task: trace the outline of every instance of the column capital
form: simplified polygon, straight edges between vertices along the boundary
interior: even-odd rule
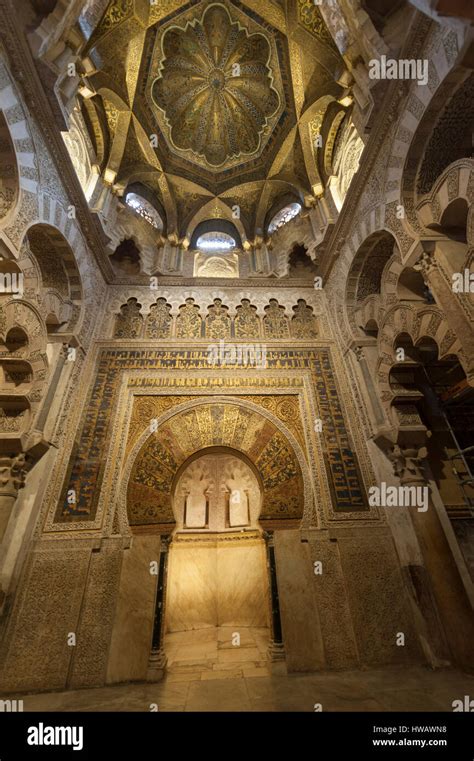
[[[25,479],[29,468],[27,462],[25,453],[22,452],[12,456],[0,456],[0,495],[5,496],[11,496],[16,498],[18,492],[25,484]]]
[[[432,253],[426,250],[423,250],[422,254],[414,265],[413,268],[421,273],[422,277],[426,278],[432,272],[438,268],[438,264]]]
[[[0,455],[0,544],[4,537],[19,490],[25,485],[25,479],[31,463],[27,461],[26,454],[22,452],[12,455]]]
[[[402,484],[426,483],[426,478],[423,471],[423,462],[427,455],[427,451],[426,447],[415,444],[402,446],[396,444],[386,453],[393,466],[395,475],[399,477]]]
[[[262,536],[267,546],[274,546],[274,531],[264,530],[263,529]]]

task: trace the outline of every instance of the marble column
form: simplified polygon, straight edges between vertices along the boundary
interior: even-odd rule
[[[0,544],[3,539],[13,508],[19,489],[24,486],[27,469],[26,464],[26,457],[24,453],[20,453],[12,456],[4,455],[0,457]]]
[[[264,532],[263,536],[266,545],[267,563],[270,590],[271,626],[271,639],[269,647],[269,655],[270,659],[273,663],[284,662],[286,658],[283,640],[279,598],[276,567],[274,540],[273,532]]]
[[[166,669],[167,659],[163,646],[165,629],[165,610],[167,571],[169,552],[169,546],[171,542],[171,536],[162,536],[161,544],[158,575],[157,582],[155,606],[151,650],[148,664],[147,677],[147,681],[157,682],[163,678]]]
[[[365,355],[366,346],[362,345],[356,345],[352,347],[359,365],[367,391],[366,400],[371,406],[374,416],[375,421],[378,425],[382,425],[384,422],[383,410],[376,391],[373,379],[373,376],[369,368],[366,356]]]
[[[396,444],[391,450],[388,455],[402,486],[428,487],[429,501],[428,509],[424,512],[414,508],[409,510],[422,552],[425,566],[436,602],[437,609],[451,654],[452,660],[459,666],[471,668],[474,664],[474,620],[472,608],[436,508],[431,496],[429,486],[423,470],[427,451],[419,442],[411,444],[407,440],[402,444]]]
[[[270,252],[272,248],[271,241],[265,242],[261,238],[257,238],[252,244],[251,252],[252,274],[261,275],[269,275],[272,269]]]

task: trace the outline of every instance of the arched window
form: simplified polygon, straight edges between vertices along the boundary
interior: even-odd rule
[[[301,212],[302,208],[301,204],[295,202],[287,205],[275,214],[269,224],[268,231],[271,235],[294,218]]]
[[[200,250],[204,251],[221,252],[227,252],[235,249],[237,245],[235,239],[227,233],[218,231],[209,231],[211,232],[206,232],[199,236],[196,243],[196,247]]]
[[[163,222],[158,212],[151,203],[141,196],[133,192],[128,192],[125,198],[125,203],[137,214],[142,217],[151,225],[156,229],[160,231],[163,229]]]

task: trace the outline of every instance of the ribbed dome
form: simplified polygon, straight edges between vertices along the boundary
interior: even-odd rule
[[[255,153],[260,149],[261,137],[267,121],[279,108],[280,100],[278,93],[272,86],[272,72],[269,65],[270,47],[266,38],[260,33],[249,34],[237,22],[233,22],[225,7],[213,4],[204,14],[201,20],[188,25],[185,29],[172,28],[163,37],[164,58],[159,78],[153,83],[152,92],[155,103],[164,112],[171,140],[177,149],[190,150],[202,157],[213,167],[222,166],[228,159]]]

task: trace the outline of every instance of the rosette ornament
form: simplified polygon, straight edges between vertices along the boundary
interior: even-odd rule
[[[263,34],[247,32],[238,21],[233,21],[225,7],[217,4],[209,7],[200,21],[190,23],[183,29],[172,27],[163,35],[160,76],[152,83],[152,95],[155,103],[164,113],[169,132],[169,138],[177,150],[192,152],[205,160],[210,167],[221,167],[230,159],[252,156],[259,153],[263,134],[269,118],[275,114],[280,104],[280,96],[272,85],[273,78],[270,63],[271,51],[269,42]]]

